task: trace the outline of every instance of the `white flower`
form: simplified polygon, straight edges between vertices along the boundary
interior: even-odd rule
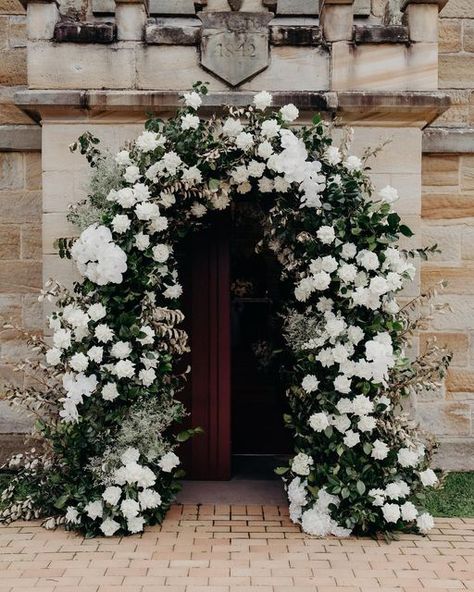
[[[309,417],[309,424],[312,429],[317,432],[324,431],[329,425],[329,421],[327,415],[323,412],[315,413]]]
[[[346,433],[349,429],[351,426],[351,421],[348,416],[348,415],[343,414],[345,415],[341,415],[334,417],[331,423],[340,433]]]
[[[388,185],[382,189],[379,193],[379,197],[385,202],[390,204],[393,203],[399,199],[398,191],[394,188],[389,185]]]
[[[46,360],[49,365],[54,366],[58,365],[61,361],[61,357],[62,353],[60,349],[56,348],[50,348],[46,353]]]
[[[136,183],[133,188],[133,192],[136,202],[138,202],[147,201],[150,197],[150,191],[148,187],[148,186],[143,183]]]
[[[139,378],[143,385],[149,387],[147,386],[151,386],[156,378],[156,373],[154,369],[152,368],[148,368],[150,369],[144,369],[140,370],[139,374]]]
[[[197,202],[194,202],[191,207],[190,210],[193,216],[197,218],[201,218],[202,217],[207,213],[207,209],[204,205]]]
[[[341,155],[338,147],[333,146],[329,146],[326,150],[324,154],[324,157],[327,162],[332,165],[336,165],[340,163],[341,161]]]
[[[145,520],[143,517],[139,516],[134,516],[136,517],[132,517],[127,520],[127,529],[131,534],[135,534],[143,531]]]
[[[406,521],[410,522],[416,519],[417,515],[418,515],[418,511],[413,503],[409,501],[407,501],[400,507],[401,511],[401,516],[404,521]]]
[[[158,147],[163,146],[165,142],[165,138],[157,133],[146,130],[137,138],[135,143],[137,148],[143,152],[148,152],[154,150]]]
[[[390,290],[389,285],[386,279],[380,276],[375,276],[370,280],[369,287],[370,292],[378,296],[385,294]]]
[[[95,333],[94,333],[99,342],[103,343],[107,343],[108,342],[113,338],[114,334],[112,330],[108,325],[104,324],[101,324],[96,326]]]
[[[401,448],[398,452],[397,457],[398,463],[404,468],[416,466],[419,462],[419,456],[417,452],[413,450],[406,448]]]
[[[360,442],[360,438],[359,434],[350,429],[345,432],[345,435],[343,439],[344,444],[348,447],[351,448],[353,447]]]
[[[426,486],[431,486],[435,485],[438,481],[438,479],[435,473],[432,469],[427,469],[424,471],[420,472],[420,479],[423,485]]]
[[[374,428],[375,429],[377,421],[376,420],[373,416],[366,415],[366,416],[361,417],[357,425],[359,431],[364,432],[372,432]]]
[[[178,298],[182,295],[183,291],[182,286],[178,283],[175,284],[167,287],[163,294],[164,298],[174,299]]]
[[[133,463],[137,463],[139,459],[140,455],[138,449],[129,446],[121,456],[120,458],[123,464],[126,465]]]
[[[350,326],[348,329],[348,340],[355,345],[359,343],[363,338],[364,337],[364,333],[362,329],[360,327],[356,326]]]
[[[434,527],[434,521],[432,516],[428,513],[424,513],[420,515],[419,515],[417,519],[417,526],[420,532],[424,534],[426,533]]]
[[[307,493],[306,489],[307,481],[301,481],[300,477],[295,477],[289,484],[287,490],[288,498],[291,503],[296,504],[301,506],[305,504],[307,500]]]
[[[126,498],[121,502],[120,507],[121,512],[124,517],[128,519],[133,518],[137,516],[140,510],[140,506],[138,502],[130,498]]]
[[[258,186],[259,190],[263,193],[267,193],[272,192],[274,188],[274,184],[273,180],[269,178],[264,176],[258,182]]]
[[[199,117],[195,115],[191,114],[185,114],[181,119],[181,129],[184,131],[191,129],[195,130],[199,127],[200,121]]]
[[[86,370],[88,366],[89,362],[88,358],[85,354],[81,353],[76,353],[69,359],[69,364],[71,368],[78,372],[82,372]]]
[[[153,257],[154,260],[160,263],[163,263],[167,261],[169,257],[170,253],[170,248],[165,244],[158,244],[152,249]]]
[[[129,356],[132,350],[130,342],[119,341],[112,345],[111,354],[113,357],[121,359],[126,358]]]
[[[103,500],[110,505],[115,506],[120,499],[122,492],[121,488],[116,486],[109,486],[103,491],[102,496]]]
[[[333,227],[327,226],[321,226],[316,233],[317,238],[324,244],[329,244],[333,242],[335,238],[335,232]]]
[[[299,111],[298,109],[294,104],[290,103],[282,107],[280,110],[281,115],[284,121],[289,122],[291,122],[297,119],[299,115]]]
[[[385,503],[382,507],[382,512],[385,520],[389,523],[396,523],[400,518],[400,507],[396,504]]]
[[[175,175],[182,162],[180,157],[175,151],[171,151],[163,154],[163,163],[169,175]]]
[[[354,397],[352,404],[353,408],[353,413],[357,415],[362,416],[367,415],[373,411],[374,407],[373,402],[366,396],[361,394]]]
[[[155,331],[149,326],[141,326],[140,331],[140,332],[145,334],[145,337],[139,338],[137,338],[137,341],[143,345],[151,345],[154,343]]]
[[[136,201],[135,194],[132,188],[127,187],[121,189],[115,193],[115,201],[124,208],[129,208],[135,205]]]
[[[315,274],[309,278],[312,284],[313,289],[322,291],[328,288],[330,284],[331,280],[331,276],[326,272],[322,271]]]
[[[262,176],[265,170],[265,164],[252,159],[249,163],[247,168],[249,176],[258,178]]]
[[[159,208],[157,204],[149,202],[141,202],[136,205],[135,210],[136,215],[139,220],[148,221],[158,217],[160,214]]]
[[[309,475],[310,471],[311,471],[311,467],[314,463],[313,459],[307,455],[303,453],[299,453],[292,459],[291,464],[291,469],[294,473],[298,475],[305,476]]]
[[[286,193],[291,185],[283,178],[285,177],[278,176],[274,178],[274,183],[275,191],[282,193]]]
[[[72,506],[68,506],[66,511],[65,518],[66,522],[73,524],[80,524],[80,518],[78,510]]]
[[[121,360],[115,364],[112,371],[119,378],[132,378],[135,373],[135,365],[129,360]]]
[[[202,100],[200,96],[197,92],[193,91],[192,92],[186,93],[184,95],[184,101],[186,106],[192,108],[196,110],[202,105]]]
[[[118,529],[119,531],[120,525],[120,524],[111,518],[107,518],[107,519],[103,521],[100,527],[100,529],[106,537],[107,536],[113,536]]]
[[[158,216],[153,218],[149,225],[149,231],[152,233],[158,232],[162,232],[164,230],[168,227],[168,220],[166,217],[162,216]]]
[[[356,277],[357,273],[357,269],[355,265],[346,263],[341,265],[338,270],[337,274],[342,281],[346,283],[349,283],[354,281]]]
[[[111,401],[117,398],[119,395],[116,384],[114,383],[109,382],[104,385],[101,392],[103,400]]]
[[[342,249],[341,254],[342,258],[346,259],[350,259],[354,258],[357,252],[357,249],[355,244],[351,243],[344,243]]]
[[[392,499],[398,499],[407,496],[404,494],[410,493],[406,491],[406,483],[399,481],[390,483],[386,486],[385,491],[386,496]]]
[[[97,321],[101,319],[106,316],[106,308],[100,303],[95,303],[88,308],[88,315],[93,321]]]
[[[237,137],[243,130],[243,126],[239,119],[227,118],[223,126],[223,133],[230,137]]]
[[[368,495],[374,498],[372,502],[373,505],[379,507],[383,506],[383,505],[385,501],[385,494],[384,490],[380,489],[373,489],[369,490]]]
[[[71,331],[64,329],[58,329],[53,335],[53,343],[56,348],[60,350],[69,348],[71,345],[71,338],[72,336]]]
[[[103,356],[103,348],[99,346],[93,346],[88,350],[87,355],[89,359],[97,363],[101,363]]]
[[[353,405],[352,400],[344,397],[339,399],[336,405],[337,410],[340,414],[351,413],[353,412]]]
[[[135,237],[135,244],[138,250],[143,251],[147,249],[149,247],[150,243],[150,238],[149,236],[145,234],[140,232]]]
[[[254,96],[253,103],[257,109],[262,111],[268,108],[272,103],[272,95],[266,91],[261,91]]]
[[[362,166],[362,162],[361,159],[356,156],[349,156],[343,163],[347,170],[351,172],[360,170]]]
[[[264,141],[258,145],[257,152],[258,156],[259,156],[265,160],[267,160],[273,153],[273,148],[270,142],[266,141]]]
[[[388,455],[389,451],[389,447],[382,441],[378,439],[373,442],[373,448],[371,452],[371,456],[377,460],[381,460],[385,459]]]
[[[127,231],[130,227],[131,221],[127,215],[116,214],[111,222],[114,232],[121,234]]]
[[[301,387],[306,391],[304,392],[310,393],[315,391],[318,389],[319,383],[318,379],[313,375],[306,375],[303,379]]]
[[[347,377],[343,375],[340,375],[335,378],[334,383],[334,387],[336,391],[346,394],[350,392],[351,386],[351,380]]]
[[[125,150],[121,150],[123,151],[118,152],[115,157],[115,161],[118,165],[125,166],[131,164],[130,156],[129,151]]]
[[[182,180],[192,186],[202,182],[202,173],[196,165],[184,170],[182,176]]]
[[[126,181],[131,184],[135,183],[140,177],[140,172],[138,167],[134,165],[129,165],[131,166],[127,166],[123,175],[125,180]]]
[[[377,254],[371,251],[365,250],[361,250],[357,256],[357,260],[361,266],[368,270],[376,270],[379,266],[379,260]]]
[[[174,452],[170,451],[163,456],[158,463],[158,466],[165,472],[171,472],[174,468],[180,464],[180,460],[178,456]]]
[[[265,120],[262,124],[261,129],[261,133],[263,137],[268,138],[272,138],[277,136],[281,127],[275,119],[271,119],[269,120]]]
[[[103,513],[103,506],[102,501],[98,500],[97,501],[91,502],[89,502],[86,506],[85,504],[84,510],[91,519],[94,519],[102,517]]]
[[[138,499],[142,510],[151,509],[155,508],[161,505],[162,501],[161,497],[159,493],[151,489],[145,489],[138,493]]]
[[[248,150],[254,143],[253,135],[247,132],[241,132],[235,139],[235,143],[238,148],[242,150]]]

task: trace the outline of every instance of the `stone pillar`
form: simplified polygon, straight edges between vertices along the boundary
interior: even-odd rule
[[[408,27],[410,41],[415,42],[437,43],[438,39],[438,14],[446,4],[448,0],[401,0],[400,8],[404,15],[404,21]]]
[[[25,0],[24,4],[27,9],[27,35],[29,40],[53,40],[55,27],[59,19],[58,0]]]
[[[353,19],[353,6],[354,0],[321,0],[320,5],[320,21],[324,37],[328,42],[349,41],[352,39]]]
[[[116,0],[116,9],[115,14],[117,30],[117,41],[141,41],[144,37],[145,26],[148,13],[148,4],[147,0]]]

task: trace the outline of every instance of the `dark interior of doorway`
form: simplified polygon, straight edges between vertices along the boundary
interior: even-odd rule
[[[284,463],[286,457],[291,451],[290,433],[284,426],[283,415],[287,410],[284,381],[280,371],[282,359],[281,323],[279,315],[279,308],[282,298],[279,265],[273,255],[263,250],[256,252],[256,246],[262,238],[262,213],[254,198],[235,200],[232,209],[230,257],[231,327],[231,400],[232,476],[236,479],[275,479],[274,468]]]

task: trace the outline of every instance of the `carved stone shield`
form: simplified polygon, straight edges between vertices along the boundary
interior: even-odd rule
[[[236,86],[265,69],[269,62],[269,39],[268,24],[273,17],[273,13],[227,12],[203,12],[198,15],[203,24],[201,42],[201,65],[205,68],[231,85]]]

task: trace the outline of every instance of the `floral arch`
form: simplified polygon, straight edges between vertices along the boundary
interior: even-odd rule
[[[49,319],[53,345],[35,341],[34,346],[46,355],[46,365],[38,359],[29,363],[41,384],[24,392],[12,389],[8,398],[38,415],[37,432],[43,451],[12,458],[10,465],[19,471],[2,495],[3,519],[45,517],[47,526],[63,523],[90,536],[134,533],[162,520],[179,487],[180,469],[176,446],[196,433],[197,428],[174,435],[171,429],[186,413],[175,397],[184,379],[176,373],[176,362],[187,347],[179,298],[182,294],[174,248],[183,235],[204,224],[208,210],[224,210],[241,195],[249,193],[268,203],[263,246],[273,252],[281,265],[282,276],[293,284],[293,293],[286,305],[283,332],[292,361],[287,392],[292,413],[283,419],[294,434],[295,453],[288,465],[277,470],[284,480],[289,499],[291,518],[309,534],[321,536],[414,530],[424,533],[432,527],[432,517],[422,510],[423,488],[436,485],[438,479],[429,466],[433,445],[418,433],[398,409],[401,398],[419,389],[430,387],[446,366],[449,358],[436,351],[410,362],[404,352],[408,338],[419,321],[414,302],[400,311],[395,296],[416,271],[409,258],[422,253],[403,252],[396,246],[399,236],[412,234],[392,208],[398,192],[388,186],[374,198],[364,159],[348,154],[347,146],[333,146],[328,125],[316,116],[311,125],[289,129],[299,114],[294,104],[271,111],[272,95],[260,91],[247,109],[228,108],[226,116],[200,119],[197,113],[207,88],[199,83],[184,98],[184,104],[170,120],[151,119],[135,142],[113,157],[98,150],[96,139],[85,133],[74,147],[86,156],[94,170],[88,202],[72,209],[70,217],[82,231],[77,240],[59,240],[60,254],[74,260],[83,279],[70,292],[52,283],[43,295],[57,304]]]

